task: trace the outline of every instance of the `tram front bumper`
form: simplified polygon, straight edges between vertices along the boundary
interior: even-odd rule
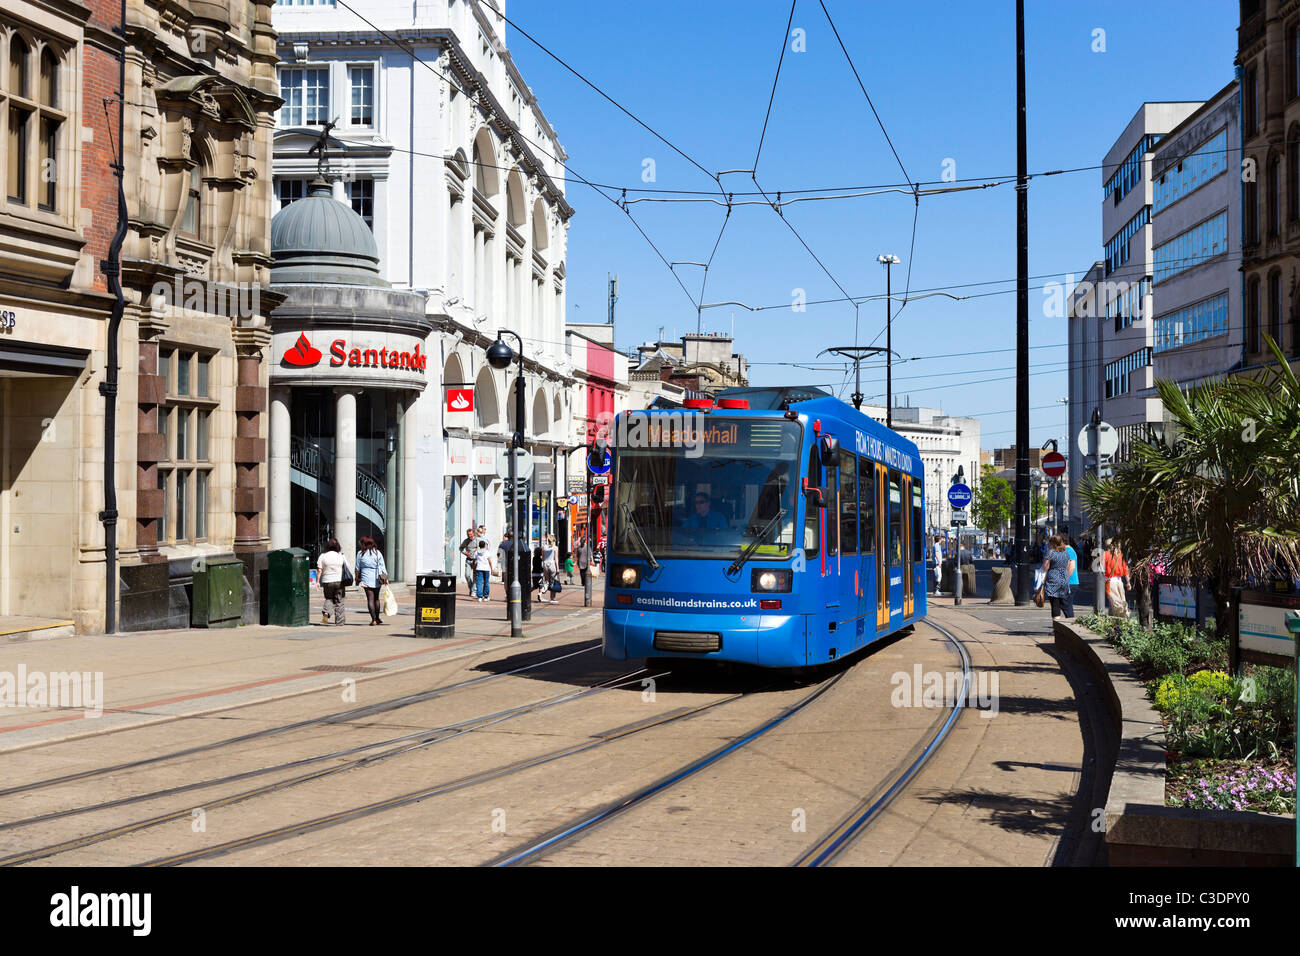
[[[754,614],[736,617],[728,615],[684,615],[679,613],[614,609],[606,609],[603,614],[603,653],[606,658],[616,660],[651,657],[726,660],[770,667],[798,667],[807,664],[805,615]],[[691,635],[718,635],[718,650],[675,650],[670,648],[690,639]]]

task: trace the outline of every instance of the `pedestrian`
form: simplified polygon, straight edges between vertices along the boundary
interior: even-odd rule
[[[370,626],[381,625],[379,593],[381,587],[389,582],[382,552],[377,548],[374,539],[368,536],[360,538],[360,548],[357,554],[355,566],[358,584],[366,594],[367,606],[371,619]]]
[[[1106,582],[1106,591],[1110,614],[1115,617],[1127,618],[1128,612],[1125,590],[1125,583],[1130,588],[1132,587],[1129,569],[1124,560],[1123,552],[1118,539],[1107,539],[1106,544],[1107,549],[1103,555],[1103,571]]]
[[[1065,596],[1065,617],[1074,618],[1073,603],[1073,588],[1080,583],[1078,574],[1079,558],[1074,546],[1075,542],[1072,536],[1067,536],[1066,551],[1073,565]]]
[[[494,561],[486,539],[482,538],[478,540],[477,550],[474,555],[474,571],[476,582],[476,600],[481,603],[487,603],[490,598],[490,587],[491,575],[494,569]]]
[[[1069,592],[1069,581],[1075,570],[1075,562],[1070,558],[1064,539],[1058,534],[1053,534],[1049,542],[1049,550],[1042,566],[1045,577],[1042,585],[1043,593],[1050,602],[1053,621],[1060,619],[1064,611],[1066,617],[1073,618],[1073,609],[1072,602],[1067,604]]]
[[[591,557],[591,547],[585,536],[580,541],[575,551],[576,566],[579,570],[581,582],[585,590],[589,580]]]
[[[348,571],[345,560],[341,552],[341,545],[337,538],[330,538],[325,551],[318,557],[317,566],[318,575],[317,582],[322,591],[324,602],[322,610],[322,625],[330,624],[330,611],[332,607],[335,625],[342,625],[345,621],[345,608],[344,599],[346,591],[344,583],[344,574]]]
[[[477,539],[485,537],[485,529],[482,525],[476,531],[472,526],[468,531],[467,535],[461,543],[459,550],[465,559],[464,574],[469,593],[473,596],[476,588],[474,562]]]
[[[939,596],[941,592],[940,588],[942,567],[942,557],[943,553],[940,536],[936,533],[933,537],[932,546],[934,562],[935,576],[935,595]]]
[[[565,557],[566,583],[571,586],[573,585],[573,576],[575,568],[574,558],[572,552]]]
[[[547,535],[542,538],[541,545],[541,592],[539,596],[539,603],[552,603],[554,599],[551,589],[557,573],[557,550],[553,536]]]
[[[365,608],[370,612],[370,628],[383,623],[380,619],[380,588],[389,582],[389,571],[383,564],[383,552],[374,545],[374,537],[362,537],[360,543],[360,549],[356,551],[356,582],[365,594]]]

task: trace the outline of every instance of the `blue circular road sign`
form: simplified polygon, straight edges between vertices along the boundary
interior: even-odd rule
[[[603,462],[596,464],[589,452],[588,459],[588,466],[590,471],[596,475],[603,475],[609,472],[612,462],[612,456],[607,449],[604,453]]]
[[[955,508],[964,508],[969,505],[972,497],[971,489],[967,485],[958,483],[950,486],[948,490],[948,499],[951,505]]]

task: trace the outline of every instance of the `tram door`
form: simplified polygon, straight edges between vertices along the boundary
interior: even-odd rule
[[[914,613],[912,544],[911,537],[913,532],[911,516],[908,512],[908,506],[912,500],[912,476],[903,473],[902,481],[900,509],[902,540],[903,618],[911,617]]]
[[[875,463],[876,519],[876,623],[878,632],[887,629],[890,622],[889,591],[889,553],[887,537],[889,525],[888,494],[889,483],[887,467],[879,463]]]

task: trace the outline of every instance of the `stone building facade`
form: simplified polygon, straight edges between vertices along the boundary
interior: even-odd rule
[[[270,146],[278,99],[270,0],[231,4],[200,0],[130,0],[127,5],[124,156],[128,225],[121,256],[126,307],[120,334],[117,444],[118,546],[121,565],[120,628],[125,630],[188,625],[192,574],[214,558],[233,555],[244,562],[245,623],[257,620],[260,575],[267,547],[266,458],[269,312],[274,303],[269,291]]]
[[[1273,360],[1264,340],[1266,335],[1277,341],[1293,368],[1300,364],[1300,3],[1295,0],[1241,0],[1237,61],[1241,94],[1242,192],[1241,267],[1244,278],[1242,366],[1247,370]]]

